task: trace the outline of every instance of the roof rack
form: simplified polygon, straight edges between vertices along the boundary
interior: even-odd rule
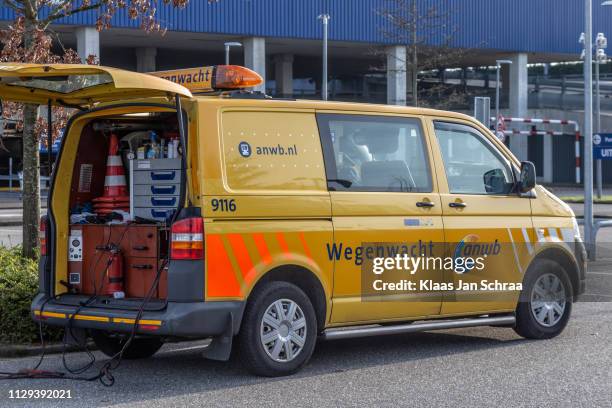
[[[226,92],[221,95],[233,99],[276,99],[260,91],[240,90],[236,91]]]

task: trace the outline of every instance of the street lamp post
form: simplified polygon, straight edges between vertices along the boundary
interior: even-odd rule
[[[318,16],[318,19],[322,20],[323,26],[323,67],[322,90],[322,99],[327,102],[328,98],[328,27],[330,18],[331,18],[329,14],[322,14]]]
[[[596,39],[595,46],[595,78],[596,82],[595,109],[595,133],[599,134],[601,131],[601,111],[600,88],[600,64],[605,63],[607,59],[607,56],[604,50],[607,48],[607,39],[603,33],[598,33]],[[603,192],[603,183],[602,162],[599,158],[596,162],[596,173],[597,197],[601,199]]]
[[[504,64],[511,65],[513,61],[507,60],[496,60],[496,103],[495,107],[496,111],[496,123],[499,118],[500,104],[500,81],[501,83],[500,75],[501,65]]]
[[[593,114],[593,101],[592,58],[593,54],[592,39],[592,0],[585,0],[585,29],[584,38],[580,36],[584,43],[584,121],[584,197],[584,229],[585,243],[589,254],[589,258],[593,259],[595,250],[594,245],[593,192],[593,148],[592,144],[593,134],[593,128],[592,124]]]
[[[238,42],[226,42],[225,44],[224,42],[225,50],[225,65],[229,65],[230,63],[230,51],[231,47],[242,47],[242,43]]]

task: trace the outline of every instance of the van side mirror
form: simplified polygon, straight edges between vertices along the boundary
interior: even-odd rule
[[[521,163],[520,177],[519,181],[518,190],[521,193],[526,193],[530,191],[535,188],[536,184],[536,170],[535,166],[532,162],[526,161]]]
[[[493,169],[486,172],[483,177],[484,181],[485,190],[487,194],[500,194],[507,193],[510,188],[511,190],[512,184],[508,186],[505,175],[502,169]]]

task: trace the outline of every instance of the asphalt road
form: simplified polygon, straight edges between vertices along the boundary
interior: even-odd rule
[[[3,381],[0,385],[0,405],[8,407],[35,406],[79,407],[88,406],[162,407],[238,406],[242,407],[293,406],[445,406],[488,407],[495,406],[580,407],[611,406],[612,395],[612,303],[578,303],[575,308],[573,319],[562,336],[549,341],[528,341],[517,337],[511,329],[495,328],[464,329],[367,339],[319,343],[309,366],[296,376],[278,379],[255,378],[244,372],[238,361],[219,363],[201,359],[199,351],[183,344],[167,345],[152,359],[137,361],[125,361],[116,372],[116,386],[107,388],[98,383],[87,383],[56,380]],[[8,399],[9,389],[70,389],[72,396],[71,400],[37,401]],[[13,370],[33,364],[33,358],[0,361],[0,370]],[[45,369],[61,369],[60,356],[51,356],[46,360]],[[72,354],[69,363],[76,365],[84,359]]]
[[[592,265],[587,284],[589,288],[587,299],[609,299],[609,302],[582,302],[575,304],[572,318],[563,335],[551,340],[535,341],[521,339],[510,329],[486,327],[319,343],[310,364],[301,372],[291,377],[271,379],[250,376],[236,359],[226,363],[208,361],[201,358],[203,342],[166,344],[152,359],[124,362],[115,373],[116,385],[109,389],[99,384],[64,380],[0,381],[0,407],[56,406],[64,408],[89,406],[162,407],[185,407],[218,406],[224,407],[311,406],[384,406],[527,407],[612,407],[612,257]],[[36,401],[9,399],[9,391],[18,389],[53,389],[70,390],[72,399]],[[0,371],[13,371],[34,365],[37,358],[0,359]],[[61,356],[47,356],[42,369],[62,370]],[[69,363],[73,368],[87,361],[81,353],[68,355]],[[106,359],[99,353],[95,353],[99,364]]]

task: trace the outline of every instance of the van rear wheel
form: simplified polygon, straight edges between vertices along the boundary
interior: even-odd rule
[[[255,290],[247,306],[238,338],[241,360],[248,370],[254,374],[269,377],[283,376],[295,373],[308,362],[314,350],[317,333],[317,324],[314,309],[308,297],[301,289],[294,285],[286,282],[273,282]]]
[[[160,338],[152,337],[135,337],[130,344],[125,350],[123,354],[123,358],[128,359],[139,359],[151,357],[160,349],[163,343]],[[96,346],[107,356],[112,357],[119,353],[129,337],[125,335],[114,335],[104,331],[96,330],[91,330],[91,336]]]
[[[563,267],[556,262],[546,259],[536,259],[527,272],[516,313],[517,322],[514,330],[523,337],[531,339],[547,339],[552,338],[560,334],[567,324],[571,314],[572,302],[572,287],[567,274]]]

